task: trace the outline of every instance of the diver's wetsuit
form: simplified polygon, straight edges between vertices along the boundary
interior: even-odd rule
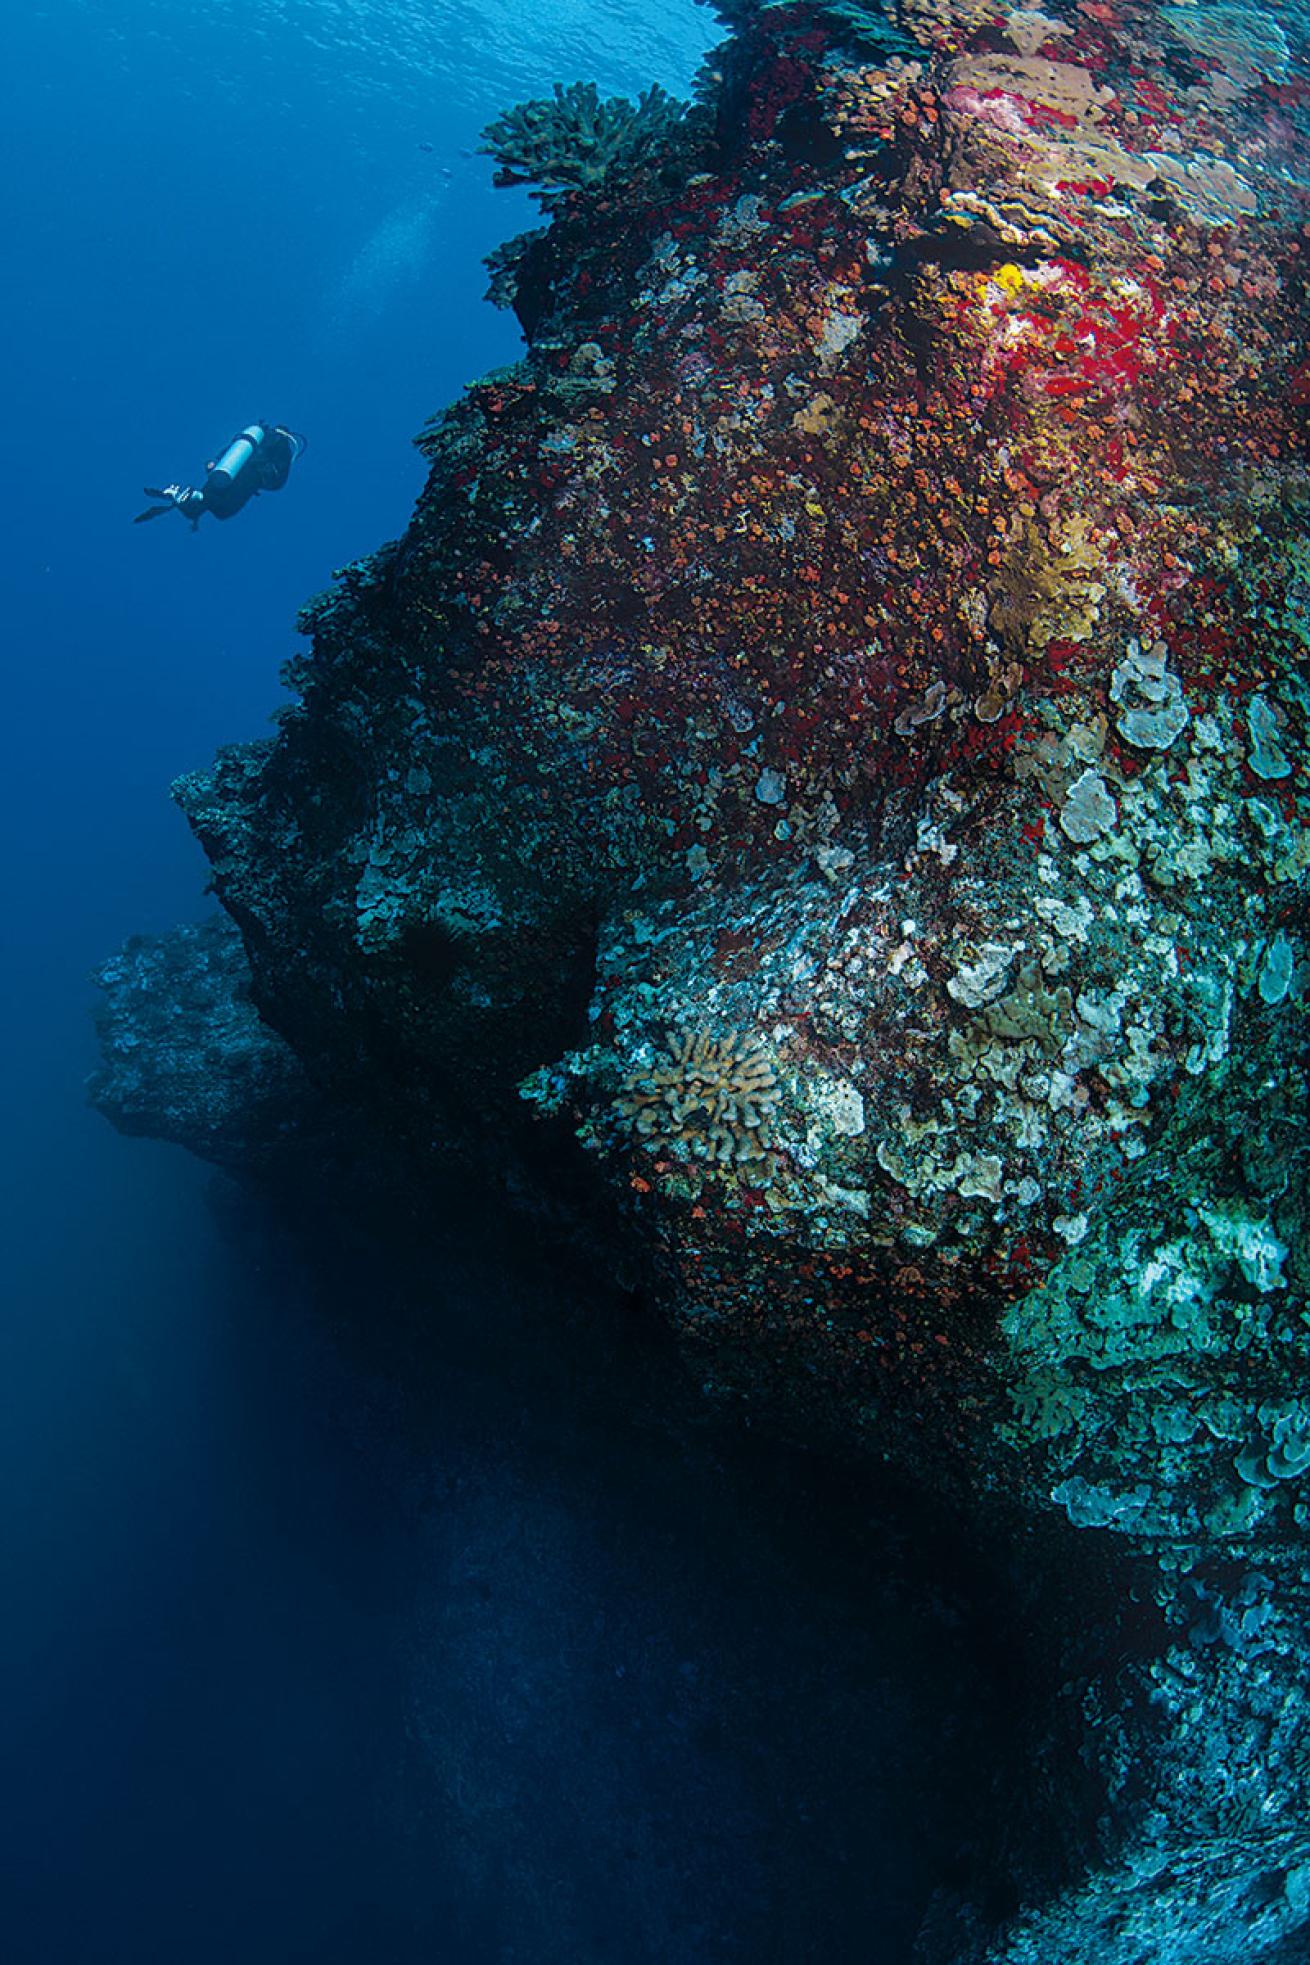
[[[200,489],[173,485],[161,489],[147,488],[147,495],[164,501],[137,515],[136,524],[174,510],[179,511],[195,528],[206,511],[222,521],[232,517],[262,490],[279,491],[287,481],[292,465],[305,448],[305,439],[282,426],[258,422],[239,432],[216,461],[209,463],[204,484]]]

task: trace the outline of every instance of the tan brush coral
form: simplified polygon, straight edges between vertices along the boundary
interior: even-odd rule
[[[629,1075],[615,1106],[618,1113],[649,1144],[726,1167],[754,1165],[768,1157],[769,1121],[780,1094],[773,1064],[754,1039],[736,1033],[720,1039],[704,1031],[682,1035],[652,1066]]]

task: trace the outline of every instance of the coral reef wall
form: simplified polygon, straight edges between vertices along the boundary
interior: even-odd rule
[[[1034,1812],[1063,1820],[1078,1886],[1041,1885],[1001,1933],[962,1907],[925,1934],[926,1955],[1065,1965],[1258,1959],[1310,1914],[1310,1749],[1306,1748],[1307,1172],[1310,633],[1310,163],[1304,21],[1234,5],[1077,3],[995,10],[964,0],[761,7],[733,0],[728,38],[684,112],[655,90],[634,106],[569,89],[505,115],[486,136],[505,182],[536,182],[548,222],[492,256],[492,296],[523,324],[525,359],[475,385],[421,436],[432,470],[409,529],[306,608],[293,706],[274,740],[231,750],[177,788],[246,952],[242,980],[299,1098],[361,1116],[435,1179],[442,1164],[495,1169],[641,1273],[713,1396],[844,1448],[892,1458],[993,1526],[1106,1577],[1102,1660],[1069,1665],[1064,1700],[1098,1799],[1054,1756],[1034,1764]],[[180,1049],[190,941],[141,952],[156,1034],[141,1039],[141,989],[112,996],[102,1102],[150,1128],[149,1052]],[[238,1159],[240,1085],[217,1122],[191,1128],[197,1150]],[[226,1071],[212,1044],[191,1079]]]

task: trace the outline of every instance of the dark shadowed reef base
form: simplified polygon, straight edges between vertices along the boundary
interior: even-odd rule
[[[1021,1779],[1029,1660],[1008,1638],[1014,1604],[1010,1582],[981,1564],[958,1524],[931,1519],[895,1479],[868,1480],[710,1418],[658,1323],[637,1304],[559,1260],[469,1196],[460,1228],[386,1263],[381,1289],[376,1225],[332,1281],[361,1379],[392,1388],[373,1424],[427,1474],[419,1497],[427,1559],[414,1579],[412,1777],[396,1811],[396,1840],[418,1867],[443,1850],[455,1958],[734,1960],[860,1957],[873,1930],[886,1960],[908,1959],[927,1905],[996,1867],[993,1827]],[[500,1253],[489,1278],[486,1235]]]
[[[1009,1582],[993,1638],[1010,1636],[1030,1683],[1011,1731],[1024,1757],[970,1875],[944,1879],[919,1933],[920,1956],[957,1965],[1225,1965],[1305,1956],[1310,1860],[1304,1478],[1310,1477],[1307,1173],[1310,628],[1305,24],[1235,7],[1080,4],[995,11],[960,0],[760,8],[733,0],[732,28],[686,113],[655,91],[634,107],[575,88],[507,113],[487,134],[504,182],[533,182],[550,222],[494,255],[492,293],[524,326],[526,358],[475,386],[421,438],[433,468],[409,529],[310,605],[282,729],[178,785],[226,913],[110,962],[99,1103],[120,1126],[180,1140],[302,1212],[311,1193],[376,1225],[398,1262],[455,1180],[505,1194],[544,1238],[659,1313],[707,1406],[832,1455],[857,1482],[894,1467],[909,1546],[947,1567],[949,1517]],[[733,1732],[837,1725],[814,1684],[790,1712],[738,1711],[722,1683],[692,1724]],[[659,1856],[633,1836],[652,1957],[716,1955],[659,1935]],[[832,1956],[798,1932],[750,1957]],[[433,1293],[426,1343],[458,1347]],[[605,1323],[599,1284],[588,1339],[606,1357]],[[869,1835],[887,1797],[865,1769]],[[469,1798],[460,1735],[446,1775]],[[435,1629],[433,1658],[476,1634]],[[627,1948],[597,1925],[588,1956]]]
[[[305,1956],[409,1961],[718,1961],[863,1957],[870,1930],[885,1961],[908,1960],[926,1905],[992,1865],[994,1823],[1020,1780],[1029,1663],[1014,1636],[1011,1585],[980,1562],[957,1524],[933,1522],[892,1477],[867,1480],[707,1415],[660,1322],[524,1233],[523,1224],[471,1193],[417,1225],[380,1206],[363,1226],[330,1221],[312,1197],[280,1206],[295,1232],[289,1249],[257,1207],[218,1189],[232,1241],[267,1282],[283,1274],[293,1302],[307,1253],[325,1369],[317,1393],[367,1479],[366,1514],[389,1516],[371,1613],[404,1690],[406,1750],[370,1775],[366,1827],[386,1853],[366,1852],[382,1892]],[[362,1523],[347,1516],[340,1531],[359,1542]]]

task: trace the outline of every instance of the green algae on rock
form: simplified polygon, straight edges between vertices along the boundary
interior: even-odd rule
[[[1310,1448],[1307,640],[1310,180],[1305,59],[1266,12],[1092,2],[994,12],[961,0],[914,0],[899,11],[908,48],[871,47],[824,7],[734,5],[735,33],[700,84],[695,117],[630,110],[586,156],[542,116],[505,120],[502,167],[543,184],[551,223],[494,258],[493,282],[529,337],[524,360],[474,386],[423,433],[431,471],[409,530],[306,609],[294,705],[273,742],[230,751],[177,787],[244,945],[253,1003],[319,1092],[408,1146],[418,1189],[445,1163],[499,1170],[643,1276],[714,1397],[844,1450],[887,1457],[1055,1566],[1104,1576],[1104,1656],[1091,1663],[1050,1599],[1035,1608],[1065,1669],[1058,1725],[1073,1746],[1034,1762],[1034,1822],[1061,1823],[1070,1883],[1018,1868],[1023,1910],[1002,1929],[941,1913],[934,1956],[1052,1965],[1198,1965],[1272,1955],[1310,1908],[1305,1545]],[[197,1040],[146,978],[157,1021],[135,1054],[137,1122],[185,1134],[162,1059]],[[141,997],[117,994],[101,1101],[115,1113]],[[199,1107],[190,1138],[216,1151]]]

